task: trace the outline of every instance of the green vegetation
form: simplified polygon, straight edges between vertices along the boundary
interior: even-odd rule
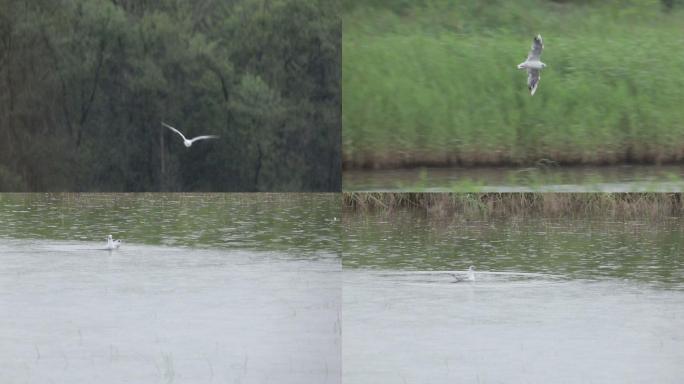
[[[684,217],[684,207],[681,193],[482,193],[478,194],[468,193],[343,193],[343,206],[347,212],[376,211],[391,213],[397,210],[414,209],[423,211],[434,216],[447,216],[477,220],[490,217],[501,217],[506,218],[522,216],[593,218],[599,217],[644,218],[659,218],[675,216]]]
[[[677,1],[637,0],[626,1],[472,0],[459,1],[429,0],[414,2],[376,0],[371,2],[349,1],[343,11],[343,161],[346,168],[430,165],[518,165],[548,161],[560,164],[662,163],[684,161],[684,56],[678,53],[684,51],[684,3]],[[546,65],[537,94],[531,97],[526,87],[526,74],[515,67],[526,58],[533,36],[542,33],[545,48],[542,58]]]
[[[382,177],[384,171],[346,171],[343,180],[343,190],[348,191],[371,192],[375,191],[402,192],[546,192],[679,192],[684,190],[684,176],[663,170],[672,167],[662,166],[645,174],[640,171],[624,175],[617,172],[613,174],[559,172],[558,170],[571,171],[573,167],[547,168],[538,166],[513,169],[494,169],[498,177],[494,178],[484,170],[477,168],[467,173],[446,177],[438,172],[444,168],[421,169],[403,174],[397,174],[392,170],[387,171],[392,174]],[[592,167],[603,170],[611,168],[605,167]]]
[[[225,191],[334,191],[340,189],[340,79],[341,33],[339,2],[324,0],[159,0],[0,0],[0,190],[22,191],[160,191],[196,190]],[[190,151],[184,147],[176,135],[160,126],[162,119],[189,135],[220,134],[220,140],[199,142]]]

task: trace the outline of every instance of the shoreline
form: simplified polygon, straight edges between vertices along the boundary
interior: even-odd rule
[[[684,206],[681,193],[537,193],[533,192],[517,193],[408,193],[386,192],[379,193],[343,192],[343,212],[354,214],[368,212],[374,212],[391,214],[397,211],[418,210],[425,212],[429,216],[443,217],[448,216],[465,219],[483,219],[491,217],[509,218],[514,217],[546,217],[557,218],[574,217],[595,218],[599,217],[624,218],[655,218],[660,219],[672,217],[680,218],[684,217]]]
[[[458,157],[440,156],[416,156],[401,158],[386,156],[360,156],[356,159],[342,158],[342,171],[396,170],[407,170],[421,168],[468,168],[472,169],[485,168],[492,168],[513,169],[523,167],[533,167],[552,168],[557,167],[570,168],[593,167],[636,166],[667,166],[684,165],[684,147],[681,152],[668,156],[652,157],[625,157],[621,159],[615,159],[607,158],[590,161],[566,158],[557,159],[541,157],[535,160],[517,161],[519,160],[486,158],[484,156],[467,159],[462,159]]]

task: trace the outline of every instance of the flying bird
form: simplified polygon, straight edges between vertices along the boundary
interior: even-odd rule
[[[122,241],[120,240],[113,240],[111,233],[109,236],[108,234],[106,248],[108,250],[118,249],[120,246]]]
[[[176,133],[181,136],[183,140],[183,144],[188,148],[196,141],[207,139],[216,139],[220,137],[218,136],[213,135],[209,135],[199,136],[191,139],[187,139],[180,131],[173,127],[163,122],[161,122],[161,124]]]
[[[518,69],[526,69],[528,74],[528,88],[531,95],[534,95],[540,80],[540,70],[547,65],[539,60],[543,49],[543,43],[541,35],[537,35],[533,41],[531,49],[525,61],[517,66]]]

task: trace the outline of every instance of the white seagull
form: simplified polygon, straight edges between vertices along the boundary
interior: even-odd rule
[[[184,145],[189,148],[195,141],[207,139],[216,139],[220,137],[218,136],[212,135],[208,135],[200,136],[190,139],[190,140],[185,137],[180,131],[173,127],[163,122],[161,122],[161,124],[176,133],[182,137]]]
[[[517,66],[518,69],[526,69],[528,74],[528,87],[531,95],[534,95],[540,80],[540,70],[547,65],[539,60],[543,49],[543,43],[541,35],[537,35],[533,41],[531,49],[525,61]]]
[[[118,249],[119,248],[121,244],[121,240],[113,240],[111,233],[109,236],[108,234],[106,248],[108,250]]]
[[[467,276],[465,278],[452,273],[451,275],[454,277],[456,282],[469,281],[475,281],[475,276],[474,267],[470,266],[467,272]]]
[[[467,273],[467,279],[470,281],[475,281],[475,276],[474,267],[472,266],[470,266]]]

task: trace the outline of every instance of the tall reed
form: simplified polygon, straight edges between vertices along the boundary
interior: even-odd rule
[[[399,210],[422,210],[431,215],[458,216],[468,219],[475,219],[491,217],[536,216],[551,217],[589,217],[650,218],[680,217],[684,215],[681,193],[482,193],[478,194],[466,193],[343,193],[343,207],[347,213],[375,211],[390,213]]]
[[[345,167],[391,167],[415,165],[530,164],[543,159],[563,164],[655,163],[684,161],[684,70],[684,11],[662,12],[659,1],[623,2],[590,2],[586,4],[560,4],[544,0],[492,1],[487,2],[467,1],[424,1],[400,7],[376,0],[375,7],[360,6],[348,7],[343,16],[343,154]],[[536,94],[531,98],[526,87],[526,74],[515,66],[525,58],[533,36],[541,32],[546,45],[542,58],[547,64]]]

